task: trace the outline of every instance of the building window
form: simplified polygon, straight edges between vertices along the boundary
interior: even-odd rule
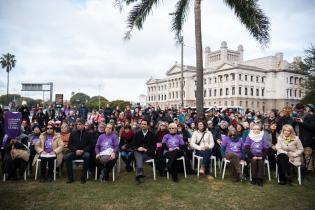
[[[291,75],[290,80],[290,84],[293,84],[293,77]]]
[[[245,88],[245,95],[248,95],[248,90],[249,89]]]
[[[292,89],[290,89],[289,92],[289,96],[292,97]]]
[[[242,101],[239,102],[240,106],[242,106]]]
[[[165,93],[164,98],[166,100],[167,100],[166,96],[167,96]]]
[[[241,82],[242,78],[242,75],[240,73],[239,75],[239,79]]]
[[[211,78],[209,78],[209,84],[211,84]]]
[[[303,91],[299,90],[299,95],[300,99],[302,96],[302,92]]]
[[[224,105],[227,106],[227,101],[226,102],[225,100]]]
[[[264,83],[264,79],[266,78],[262,77],[262,83]]]
[[[220,89],[220,96],[224,95],[223,94],[223,91],[221,87]]]
[[[294,97],[297,97],[297,90],[294,90]]]
[[[245,102],[245,107],[248,108],[248,101]]]
[[[259,89],[256,89],[256,96],[259,96]]]
[[[215,78],[215,83],[217,83],[217,78],[215,76],[214,80]]]
[[[239,87],[239,95],[243,94],[242,93],[242,87]]]
[[[235,79],[235,74],[233,72],[231,75],[231,80],[234,81]]]
[[[261,107],[260,106],[260,102],[257,102],[257,108]]]
[[[256,82],[259,83],[259,78],[260,77],[256,76]]]
[[[176,92],[176,99],[178,99],[178,92]]]
[[[216,97],[216,94],[217,90],[215,88],[214,90],[214,97]]]
[[[222,81],[223,76],[221,75],[219,77],[221,83]]]
[[[230,89],[226,88],[226,96],[230,95],[229,94],[229,90]]]
[[[262,88],[261,93],[261,94],[264,98],[264,88]]]
[[[207,79],[204,79],[204,83],[206,86],[207,82]]]
[[[245,75],[245,81],[247,81],[247,79],[248,75]]]
[[[235,95],[235,87],[232,87],[232,95]]]
[[[206,97],[206,90],[204,90],[204,97]]]
[[[209,97],[211,97],[212,93],[212,89],[209,89]]]
[[[253,88],[250,89],[251,92],[250,93],[252,97],[254,94]]]
[[[253,82],[253,76],[251,74],[251,82]]]

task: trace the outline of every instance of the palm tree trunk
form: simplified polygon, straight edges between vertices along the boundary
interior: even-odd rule
[[[7,106],[9,103],[9,69],[7,69]]]
[[[203,113],[203,105],[204,101],[203,94],[203,65],[202,44],[201,23],[201,0],[195,0],[194,10],[195,20],[195,35],[196,55],[196,108],[198,117],[200,117]]]

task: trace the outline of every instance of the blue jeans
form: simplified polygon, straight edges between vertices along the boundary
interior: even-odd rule
[[[205,167],[209,167],[210,160],[211,154],[211,149],[207,149],[209,150],[205,150],[203,151],[201,150],[197,150],[195,151],[197,156],[203,157],[203,165],[204,163]]]

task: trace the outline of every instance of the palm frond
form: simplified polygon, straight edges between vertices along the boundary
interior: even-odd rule
[[[265,15],[263,10],[259,8],[258,1],[259,0],[222,0],[233,10],[234,10],[235,15],[240,19],[241,23],[245,25],[245,26],[249,32],[262,46],[266,46],[269,42],[270,38],[269,34],[270,24],[268,17],[266,16]]]
[[[172,19],[172,31],[176,32],[175,33],[175,38],[178,44],[179,43],[181,42],[182,30],[183,24],[185,23],[187,16],[189,12],[189,8],[190,0],[180,0],[176,3],[175,7],[175,11],[174,15]]]
[[[159,0],[141,0],[141,2],[140,2],[133,6],[133,7],[129,13],[127,19],[127,26],[128,30],[126,34],[129,35],[129,39],[134,26],[135,27],[139,30],[141,30],[143,26],[143,24],[146,18],[150,13],[152,10],[153,5],[157,5],[159,2]],[[125,0],[126,2],[126,4],[136,2],[135,0]],[[127,35],[123,38],[128,39]]]

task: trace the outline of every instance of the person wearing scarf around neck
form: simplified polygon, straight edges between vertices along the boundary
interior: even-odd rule
[[[252,180],[251,183],[255,185],[256,184],[261,187],[263,186],[264,176],[264,160],[266,157],[268,146],[267,142],[264,138],[264,133],[261,129],[261,125],[259,124],[253,124],[252,128],[245,142],[245,149],[248,160],[251,165]]]
[[[176,123],[173,123],[169,124],[169,134],[164,135],[163,139],[162,140],[162,147],[163,151],[164,163],[166,163],[167,170],[171,173],[173,182],[177,182],[178,180],[178,175],[177,177],[178,169],[178,165],[177,158],[181,157],[183,154],[183,152],[185,144],[183,140],[183,137],[179,134],[177,134],[177,127]],[[167,164],[166,162],[166,157],[168,160]]]
[[[242,139],[240,135],[237,135],[237,132],[235,128],[230,128],[232,129],[229,129],[228,135],[223,137],[222,139],[221,146],[221,153],[222,157],[223,157],[230,161],[231,168],[232,174],[236,182],[241,181],[244,179],[241,173],[240,161],[244,161],[245,156],[244,149],[244,144]]]
[[[104,182],[109,180],[109,174],[110,172],[113,168],[116,163],[118,157],[119,145],[119,140],[115,132],[114,133],[114,128],[112,124],[107,124],[105,128],[105,133],[100,135],[98,138],[95,148],[95,152],[96,156],[97,164],[100,169],[101,173],[100,174],[100,178],[101,182]]]
[[[300,166],[302,163],[302,155],[304,150],[301,142],[298,136],[297,137],[292,126],[288,124],[285,124],[282,128],[281,134],[279,135],[278,140],[276,145],[277,155],[277,162],[279,174],[279,183],[280,185],[284,185],[287,183],[288,179],[288,175],[290,167],[295,166]]]
[[[131,149],[131,144],[134,136],[134,132],[131,130],[131,126],[128,124],[129,125],[125,125],[123,131],[121,132],[120,139],[119,147],[120,149],[120,153],[121,157],[124,162],[126,166],[125,168],[127,172],[131,172],[133,169],[131,165],[131,162],[133,157],[133,153]]]

